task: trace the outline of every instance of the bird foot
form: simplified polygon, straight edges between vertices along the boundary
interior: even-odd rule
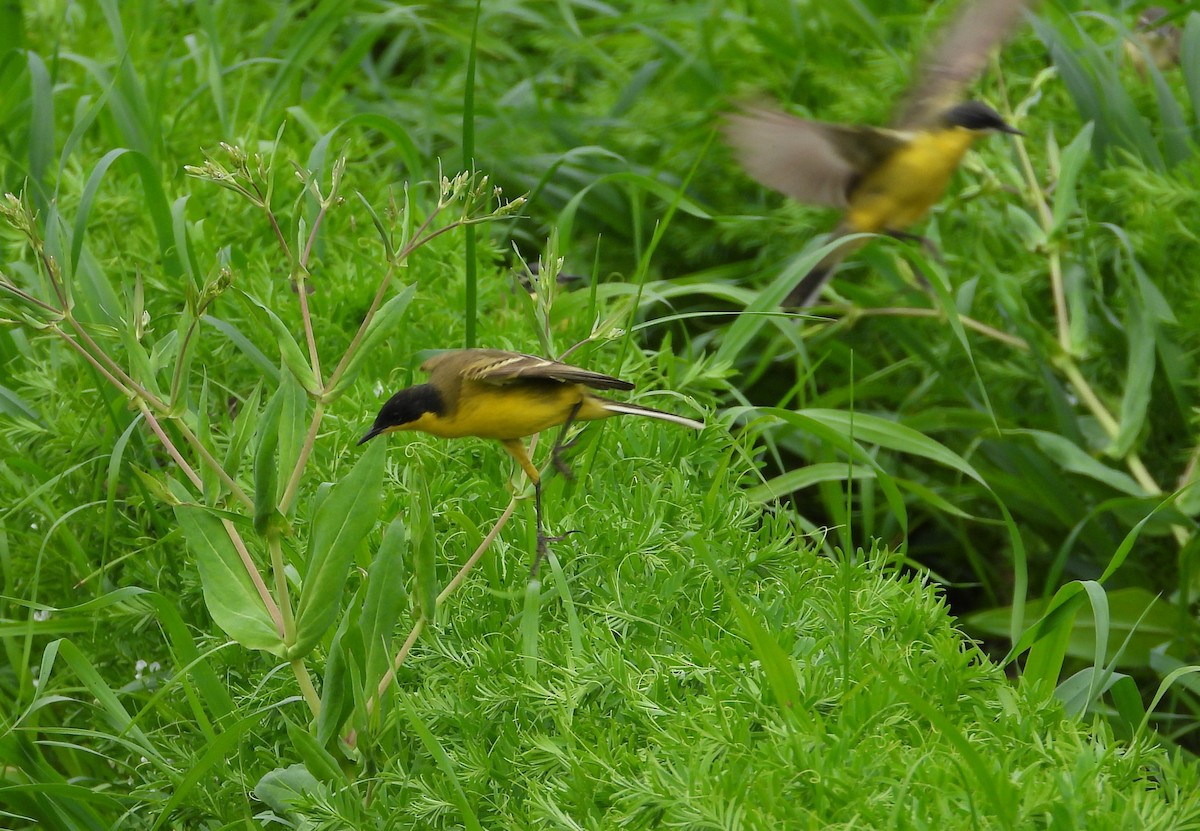
[[[530,579],[534,579],[537,576],[541,563],[549,553],[549,544],[559,542],[571,535],[580,533],[582,532],[576,529],[554,536],[549,536],[539,533],[537,537],[537,550],[534,561],[531,568]]]

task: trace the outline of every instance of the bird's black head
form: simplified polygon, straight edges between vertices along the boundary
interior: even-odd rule
[[[445,405],[442,396],[432,384],[421,384],[397,392],[381,408],[370,431],[358,442],[359,446],[381,433],[405,429],[426,414],[440,415],[444,413]]]
[[[976,101],[967,101],[954,106],[945,112],[943,118],[946,124],[980,132],[991,130],[1018,135],[1025,135],[1010,125],[993,109],[984,103]]]

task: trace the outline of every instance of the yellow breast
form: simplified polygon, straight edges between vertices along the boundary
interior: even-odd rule
[[[977,136],[975,132],[957,127],[948,129],[918,133],[910,143],[896,152],[866,176],[850,195],[850,205],[844,222],[856,232],[877,233],[902,230],[920,220],[942,197],[955,170]]]
[[[435,417],[426,413],[411,428],[446,438],[471,436],[501,440],[522,438],[565,423],[574,407],[586,398],[584,388],[577,384],[559,383],[534,384],[518,383],[499,385],[482,382],[464,381],[454,412]]]

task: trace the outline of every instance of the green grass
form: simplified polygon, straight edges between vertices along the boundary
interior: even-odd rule
[[[1030,135],[981,144],[925,229],[942,254],[877,240],[838,276],[825,320],[798,321],[774,309],[834,218],[763,193],[736,169],[712,128],[731,100],[758,92],[822,119],[880,122],[951,4],[861,3],[488,4],[462,1],[425,7],[256,4],[5,6],[0,57],[4,217],[0,238],[0,816],[13,828],[201,827],[736,828],[1185,828],[1200,825],[1195,746],[1195,350],[1194,233],[1195,60],[1143,80],[1120,56],[1131,13],[1114,4],[1111,21],[1054,3],[977,87]],[[464,343],[555,354],[638,382],[635,400],[709,421],[702,434],[632,418],[589,427],[571,457],[576,479],[547,478],[547,517],[553,533],[570,531],[534,582],[531,492],[495,443],[411,436],[355,447],[385,397],[415,379],[423,351]],[[533,299],[514,280],[517,260],[543,261]],[[1200,15],[1179,15],[1187,57],[1200,50]],[[917,267],[935,284],[933,296],[913,287]],[[558,270],[585,278],[559,288]]]

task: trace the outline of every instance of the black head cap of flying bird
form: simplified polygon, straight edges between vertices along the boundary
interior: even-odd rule
[[[960,127],[974,131],[994,131],[1018,135],[1024,135],[1024,133],[1008,124],[994,109],[979,101],[966,101],[950,108],[943,113],[942,119],[946,125]]]
[[[371,429],[356,444],[361,445],[378,435],[401,428],[416,421],[426,414],[441,414],[445,406],[441,395],[432,384],[426,383],[403,389],[392,396],[383,406],[379,412]]]

